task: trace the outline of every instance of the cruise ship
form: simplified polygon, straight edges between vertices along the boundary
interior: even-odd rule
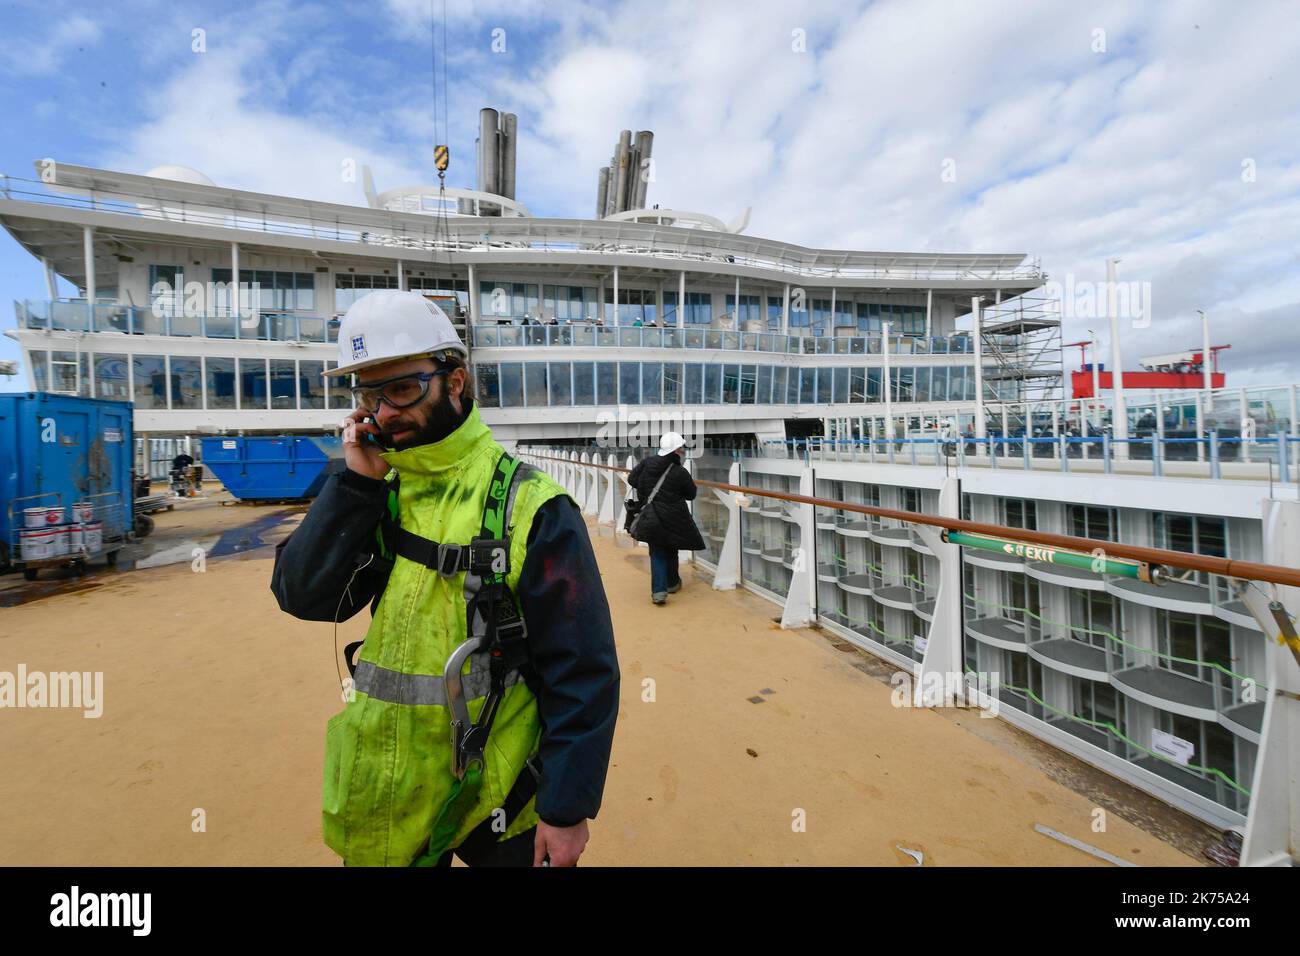
[[[336,333],[346,308],[373,288],[419,289],[451,314],[469,349],[483,416],[501,443],[552,464],[591,512],[609,518],[592,465],[621,465],[671,425],[688,437],[696,477],[768,490],[1243,560],[1296,564],[1270,520],[1272,503],[1297,499],[1297,386],[1148,393],[1077,400],[1064,394],[1060,319],[1040,263],[1024,252],[890,252],[813,248],[746,234],[747,210],[727,221],[712,213],[651,205],[644,170],[654,138],[625,130],[598,181],[592,218],[536,218],[515,195],[513,116],[482,111],[476,190],[421,184],[377,190],[363,169],[355,206],[229,189],[188,168],[167,165],[141,175],[38,159],[32,176],[0,178],[0,223],[47,274],[49,298],[14,303],[28,388],[134,401],[136,433],[156,475],[175,444],[204,434],[333,433],[351,406],[347,391],[322,376],[336,364]],[[779,605],[787,623],[816,623],[897,666],[998,674],[1002,718],[1216,826],[1244,826],[1261,771],[1271,674],[1263,631],[1222,575],[1192,573],[1159,586],[994,552],[963,549],[951,567],[935,539],[895,520],[718,493],[700,495],[695,514],[711,548],[696,558],[720,586],[744,586]],[[80,293],[59,297],[56,276]]]

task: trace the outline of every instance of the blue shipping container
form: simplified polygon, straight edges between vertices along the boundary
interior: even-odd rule
[[[220,480],[235,498],[242,500],[267,500],[311,498],[318,494],[328,475],[345,467],[341,439],[331,436],[251,436],[234,438],[206,437],[202,439],[204,467]]]
[[[51,393],[0,394],[0,541],[9,552],[23,524],[23,507],[61,505],[70,521],[72,503],[90,499],[96,506],[97,518],[114,501],[119,507],[122,523],[131,521],[132,493],[131,476],[133,460],[132,404]],[[128,528],[119,525],[111,527],[106,523],[102,533],[105,541],[122,536]]]

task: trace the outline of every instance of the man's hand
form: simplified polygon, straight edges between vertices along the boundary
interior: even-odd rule
[[[549,865],[556,867],[575,866],[590,837],[586,820],[572,827],[553,827],[539,820],[536,833],[534,867],[543,865],[543,859],[549,856]]]
[[[355,473],[376,479],[382,479],[391,468],[381,455],[382,448],[378,445],[366,441],[365,435],[379,435],[380,431],[377,425],[361,421],[370,415],[366,410],[358,408],[342,421],[343,433],[342,437],[346,466]]]

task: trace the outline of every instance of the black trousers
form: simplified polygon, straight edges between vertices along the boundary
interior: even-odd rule
[[[534,850],[537,828],[535,826],[514,837],[504,841],[487,843],[474,853],[463,846],[446,851],[439,859],[436,865],[440,867],[451,867],[453,854],[469,867],[531,867],[534,859]],[[493,819],[489,817],[478,829],[485,827],[490,829]]]

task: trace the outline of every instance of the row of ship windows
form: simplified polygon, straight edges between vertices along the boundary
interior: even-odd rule
[[[797,368],[788,366],[657,362],[476,363],[477,393],[482,406],[497,408],[637,404],[810,404],[882,402],[882,369],[866,367]],[[141,355],[30,350],[35,388],[133,401],[138,409],[196,408],[223,409],[351,408],[347,388],[325,384],[322,373],[337,363],[311,360]],[[891,372],[892,402],[974,401],[974,369],[941,367],[899,367]]]
[[[480,363],[475,366],[480,400],[485,407],[517,407],[662,404],[789,404],[876,403],[883,401],[883,369],[847,366],[815,368],[763,365],[661,362],[529,362],[525,363]],[[974,368],[910,367],[891,370],[891,402],[975,401]]]

